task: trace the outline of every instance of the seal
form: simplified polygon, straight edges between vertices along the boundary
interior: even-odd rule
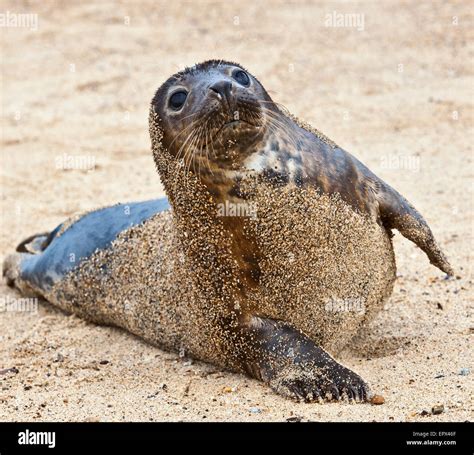
[[[97,323],[119,326],[157,345],[262,380],[283,396],[304,401],[349,399],[363,402],[371,397],[370,389],[359,375],[337,362],[334,357],[379,311],[392,291],[397,269],[391,240],[394,228],[422,249],[434,265],[447,274],[454,273],[423,218],[407,200],[352,156],[315,129],[302,122],[272,100],[260,82],[239,64],[212,59],[171,76],[157,91],[151,103],[149,120],[153,157],[168,198],[101,209],[67,221],[48,234],[30,237],[3,263],[8,283],[28,294],[39,295],[60,308]]]

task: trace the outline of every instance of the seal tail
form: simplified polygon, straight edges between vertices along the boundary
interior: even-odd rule
[[[29,253],[19,252],[8,255],[4,260],[2,266],[2,274],[6,281],[6,283],[9,287],[17,289],[21,294],[27,297],[44,298],[44,294],[42,290],[32,282],[25,276],[25,269],[40,256]]]
[[[432,264],[450,276],[455,274],[448,260],[438,245],[429,226],[420,213],[401,195],[387,184],[382,184],[378,190],[377,194],[382,222],[387,229],[396,229],[405,237],[414,243],[425,252]]]
[[[21,257],[20,254],[9,254],[4,260],[2,266],[2,274],[5,279],[8,286],[10,287],[14,287],[15,280],[18,278],[19,274]]]
[[[10,287],[17,287],[16,283],[19,278],[21,274],[21,263],[24,257],[30,254],[26,253],[14,253],[8,255],[4,260],[2,266],[2,275],[6,280],[6,284]]]
[[[35,234],[28,237],[18,244],[16,248],[16,252],[7,256],[4,260],[2,266],[2,274],[6,281],[6,284],[10,287],[15,287],[24,293],[24,286],[20,284],[21,278],[22,264],[24,260],[35,256],[42,253],[47,246],[48,237],[50,236],[50,233],[44,233],[40,234]]]

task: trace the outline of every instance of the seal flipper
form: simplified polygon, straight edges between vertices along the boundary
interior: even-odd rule
[[[317,400],[338,400],[343,397],[358,401],[368,401],[371,396],[370,389],[360,376],[337,362],[328,353],[318,346],[309,338],[285,322],[253,316],[241,329],[240,335],[243,342],[241,351],[244,367],[248,374],[269,384],[271,388],[279,394],[295,399],[309,402]]]
[[[388,185],[383,182],[377,185],[376,193],[379,204],[380,216],[382,223],[386,229],[396,229],[405,237],[414,243],[425,252],[432,264],[444,272],[451,276],[454,274],[453,270],[446,257],[439,247],[427,223],[419,212],[400,194]]]

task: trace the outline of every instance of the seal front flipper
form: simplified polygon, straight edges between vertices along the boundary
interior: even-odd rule
[[[338,400],[345,397],[357,401],[368,401],[371,395],[368,385],[357,374],[340,364],[309,338],[285,322],[253,316],[241,331],[243,346],[241,350],[244,354],[242,358],[247,373],[266,383],[279,394],[295,399],[309,402],[319,400]]]
[[[431,263],[444,272],[451,276],[454,272],[446,257],[439,247],[427,223],[419,212],[400,194],[388,185],[379,181],[377,187],[376,192],[379,205],[381,220],[386,229],[396,229],[405,237],[413,242],[426,253]]]

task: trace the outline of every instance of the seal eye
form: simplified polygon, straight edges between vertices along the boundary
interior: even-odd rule
[[[250,85],[250,81],[249,77],[246,72],[242,71],[243,70],[239,70],[235,72],[233,76],[236,81],[240,84],[247,87],[248,86]]]
[[[173,110],[177,110],[181,109],[185,102],[187,97],[187,93],[184,91],[179,91],[172,94],[169,100],[169,105]]]

